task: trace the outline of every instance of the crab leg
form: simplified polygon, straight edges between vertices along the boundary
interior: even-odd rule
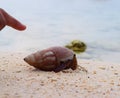
[[[73,70],[77,69],[77,62],[76,55],[74,54],[71,66],[72,71]]]

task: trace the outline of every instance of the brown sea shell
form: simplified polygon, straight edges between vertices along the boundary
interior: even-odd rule
[[[41,70],[47,71],[51,71],[58,72],[65,69],[72,68],[70,69],[75,70],[77,67],[78,66],[76,56],[73,51],[70,50],[70,49],[63,47],[59,47],[60,46],[56,47],[51,47],[40,51],[34,52],[36,53],[31,54],[24,58],[24,62],[25,61],[32,66]]]

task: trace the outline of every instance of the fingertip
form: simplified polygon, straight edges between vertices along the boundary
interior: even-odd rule
[[[16,22],[12,24],[11,27],[17,30],[22,31],[26,29],[26,26],[23,24],[19,22]]]
[[[21,31],[25,30],[26,28],[26,26],[24,25],[19,25],[17,29]]]

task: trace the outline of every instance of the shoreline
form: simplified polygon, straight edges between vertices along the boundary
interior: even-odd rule
[[[58,73],[51,72],[47,72],[38,70],[24,62],[23,59],[29,53],[11,53],[7,52],[9,53],[1,53],[0,58],[0,98],[50,98],[119,98],[120,94],[120,64],[116,63],[110,63],[97,61],[89,60],[84,60],[78,59],[78,64],[83,67],[84,67],[88,70],[88,74],[78,69],[74,71],[69,69],[70,70],[65,70]]]

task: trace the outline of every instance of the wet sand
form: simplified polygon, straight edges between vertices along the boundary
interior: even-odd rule
[[[116,63],[111,64],[111,63],[97,61],[83,60],[78,59],[79,65],[80,65],[84,67],[88,70],[88,73],[84,72],[79,69],[73,71],[69,69],[69,70],[62,71],[58,73],[52,72],[46,72],[38,70],[24,62],[23,59],[28,53],[1,53],[0,58],[0,98],[120,98],[120,64]]]

